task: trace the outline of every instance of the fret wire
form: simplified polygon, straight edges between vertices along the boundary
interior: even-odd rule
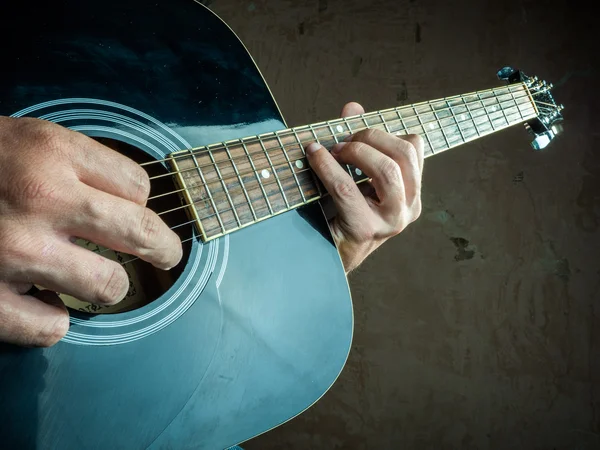
[[[496,131],[496,129],[490,116],[490,115],[487,110],[488,106],[486,106],[483,99],[481,99],[481,97],[479,93],[476,93],[477,97],[481,103],[483,107],[485,114],[492,128],[492,131]]]
[[[538,92],[531,94],[525,83],[521,82],[519,83],[501,87],[486,89],[488,90],[477,91],[480,93],[492,92],[508,88],[511,93],[518,92],[523,92],[525,97],[529,97],[535,110],[537,111],[536,103],[531,96],[540,94]],[[464,97],[473,96],[474,93],[467,93],[444,98],[447,99],[462,99],[464,102]],[[146,163],[141,163],[140,166],[144,166],[167,161],[167,158],[162,160],[156,160]],[[417,106],[428,103],[433,103],[443,101],[444,99],[436,99],[415,104]],[[205,147],[197,147],[188,150],[195,151],[200,153],[200,149],[203,148],[207,151]],[[397,108],[391,108],[379,111],[380,112],[388,112],[399,109]],[[258,135],[253,137],[248,137],[248,139],[253,139],[258,141]],[[366,113],[366,115],[372,115],[377,113],[373,112],[371,113]],[[407,108],[407,106],[401,108]],[[288,130],[282,130],[283,132]]]
[[[448,106],[461,136],[463,142],[466,142],[466,139],[463,133],[459,123],[455,114],[452,107],[446,99],[445,102]]]
[[[203,220],[212,217],[212,215],[211,214],[210,216],[206,216],[200,219]],[[507,126],[502,126],[498,129],[501,129],[509,127],[511,125],[505,125]],[[307,169],[300,171],[300,173],[302,172],[311,171],[309,167],[308,169]],[[317,197],[314,197],[310,199],[311,201],[317,199]],[[495,120],[499,120],[499,118],[497,119],[493,119]],[[468,120],[466,120],[462,122],[466,122]],[[229,209],[225,210],[223,211],[228,211]],[[273,183],[267,183],[270,184],[275,184]],[[188,206],[184,206],[182,208],[186,207]],[[474,139],[470,139],[468,140],[472,140]],[[528,107],[531,108],[531,106]],[[286,177],[289,178],[291,177]]]
[[[197,168],[197,171],[200,177],[213,208],[217,216],[217,219],[221,228],[223,232],[226,232],[224,225],[217,208],[207,183],[202,172],[199,167],[198,162],[194,153],[194,152],[190,151],[195,164]]]
[[[214,168],[220,180],[225,192],[227,198],[233,209],[233,202],[230,196],[227,186],[226,186],[224,178],[223,178],[219,168],[215,161],[213,153],[210,150],[208,153],[211,160],[213,162]],[[234,207],[233,212],[234,216],[237,222],[238,222],[238,226],[242,224],[238,216],[236,209]]]
[[[381,112],[379,111],[377,111],[377,113],[381,119],[383,124],[385,128],[388,133],[392,134],[392,133],[387,124]]]
[[[298,144],[298,145],[302,152],[306,160],[307,165],[308,167],[308,160],[306,157],[304,146],[296,131],[296,128],[293,128],[292,131]],[[319,194],[319,197],[322,197],[322,192],[317,178],[315,173],[311,170],[311,174],[315,185]]]
[[[234,159],[231,154],[229,148],[225,144],[225,149],[228,156],[231,162],[233,168],[240,182],[241,187],[244,194],[248,202],[248,205],[251,211],[254,221],[258,220],[254,209],[248,193],[245,187],[243,180],[238,171],[237,166]]]
[[[469,105],[470,104],[466,102],[464,95],[463,97],[456,97],[462,101],[469,113],[472,113],[472,111],[475,111],[470,109]],[[406,129],[408,129],[398,108],[394,109],[398,115],[400,121],[402,122]],[[517,106],[520,108],[519,111],[522,115],[521,110],[523,108],[528,109],[526,108],[531,108],[531,105],[525,104],[526,103],[520,104],[517,103]],[[481,134],[478,128],[476,123],[474,121],[474,126],[478,134]],[[418,126],[422,128],[425,123],[421,120],[420,119],[420,123]],[[313,135],[316,136],[316,134],[312,128],[312,125],[310,125],[310,128]],[[475,101],[469,103],[482,103],[479,99]],[[521,96],[519,97],[515,97],[519,99],[521,98],[525,98],[528,96]],[[482,106],[482,107],[477,109],[485,109],[483,103]],[[438,120],[432,121],[433,122],[439,122],[439,118]],[[268,153],[267,149],[262,150]],[[182,170],[184,171],[178,171],[180,172],[184,172],[187,170]],[[485,117],[487,118],[485,119],[489,121],[489,118]],[[189,170],[193,170],[194,168],[190,169],[186,169]],[[170,173],[166,175],[170,175],[173,173]],[[462,122],[467,122],[468,120],[464,121]],[[257,155],[260,152],[256,152]],[[212,165],[213,164],[209,164],[208,166]],[[507,101],[502,102],[503,103]],[[189,149],[188,152],[190,152]]]
[[[309,125],[309,127],[317,143],[318,143],[321,145],[319,141],[318,137],[313,127],[313,125]],[[334,138],[336,141],[337,143],[337,138],[335,135],[335,133],[332,133]],[[330,132],[332,132],[331,128],[330,127]]]
[[[283,144],[283,143],[277,134],[275,132],[277,140],[280,145],[284,155],[287,161],[289,166],[297,185],[303,201],[306,202],[306,198],[303,192],[303,191],[302,187],[298,179],[292,163]]]
[[[441,120],[437,119],[429,122],[423,122],[423,125],[428,123],[441,122],[439,121]],[[274,165],[272,166],[275,167],[285,165],[287,165],[287,161],[285,162],[280,164]],[[471,119],[465,119],[467,120],[460,121],[457,123],[462,123],[472,121]],[[531,106],[523,105],[519,105],[525,108],[531,108]],[[483,118],[489,122],[490,119],[486,116]],[[424,127],[420,124],[417,125],[420,129]],[[510,100],[506,100],[501,103],[505,103],[509,101]],[[273,149],[278,149],[281,147],[273,147]],[[246,173],[241,173],[241,175],[246,175]],[[483,107],[482,107],[478,109],[483,109]],[[469,110],[469,112],[470,112],[474,110]],[[218,180],[214,182],[218,183]],[[473,126],[477,125],[475,124],[475,122]],[[496,120],[500,120],[498,119],[493,119]],[[412,116],[415,117],[417,116]]]
[[[512,92],[510,89],[509,92],[511,94],[512,100],[513,101],[520,116],[521,120],[523,120],[524,119],[523,114],[522,114],[518,104],[516,101],[513,90]]]
[[[256,178],[262,192],[271,215],[274,215],[273,209],[267,195],[262,182],[252,159],[249,152],[243,139],[239,139],[243,147],[248,160],[249,160],[251,166],[254,174]]]
[[[481,102],[477,100],[467,103],[465,99],[468,96],[465,94],[461,96],[456,96],[456,99],[460,99],[470,112],[472,111],[469,106],[471,104]],[[398,110],[409,108],[407,107],[403,107],[399,108],[393,108],[389,111],[394,111],[398,114],[401,121],[402,121],[402,117]],[[151,180],[154,179],[172,175],[174,172],[159,175],[151,178]],[[199,148],[186,150],[192,152],[201,153]],[[259,135],[253,137],[243,138],[245,139],[254,139],[258,142]],[[519,99],[522,98],[526,98],[529,96],[526,94],[515,98]],[[527,107],[522,104],[518,104],[518,108]],[[477,109],[485,109],[483,106]],[[193,170],[194,169],[188,169],[181,171]],[[311,130],[314,135],[314,130],[311,128]],[[453,98],[452,96],[447,98]],[[304,126],[308,128],[310,126]],[[205,152],[209,150],[204,150]],[[159,160],[155,162],[160,162]],[[313,127],[311,124],[310,127]],[[207,149],[209,148],[205,147]]]
[[[429,104],[429,106],[434,116],[434,117],[437,121],[443,136],[449,150],[451,147],[450,142],[444,130],[444,128],[434,109],[432,104]]]
[[[401,123],[401,125],[405,132],[405,134],[409,134],[409,131],[400,112],[400,108],[396,108],[395,110],[398,116]]]
[[[280,189],[282,197],[285,203],[287,209],[291,208],[290,207],[289,203],[286,196],[283,188],[280,181],[275,168],[274,167],[268,152],[262,141],[263,140],[259,137],[258,139],[265,155],[273,172],[273,176],[274,176]]]
[[[346,125],[347,128],[350,133],[349,136],[354,134],[354,132],[351,127],[349,122],[346,117],[342,118],[342,119]],[[346,167],[352,179],[354,179],[354,176],[351,169],[349,165],[346,164]]]
[[[426,139],[429,144],[432,153],[435,154],[435,151],[433,146],[426,129],[421,119],[415,106],[411,107],[414,111],[416,116],[419,121],[420,125],[424,132]]]
[[[465,97],[461,97],[461,99],[467,110],[472,122],[473,122],[475,129],[477,133],[478,137],[481,137],[482,135],[478,127],[474,117],[470,108],[469,107],[469,103],[465,101]]]
[[[305,202],[303,203],[301,202],[291,206],[289,209],[291,209],[295,207],[295,206],[299,206],[303,204],[307,204],[313,201],[320,199],[321,198],[316,196],[310,198]],[[202,222],[202,220],[210,219],[214,214],[213,214],[199,218]],[[226,208],[228,209],[223,209],[220,211],[225,212],[232,210],[230,209],[232,208]],[[283,209],[285,210],[282,210],[277,213],[273,214],[274,215],[287,211],[287,209]],[[309,169],[303,169],[302,172],[305,172],[311,170]],[[272,183],[268,183],[265,185],[276,184],[275,182],[274,182],[270,182]],[[278,192],[274,192],[269,195],[274,195],[278,194]],[[257,222],[265,219],[266,217],[257,220]],[[248,224],[243,224],[242,227],[247,225]],[[234,205],[237,206],[242,206],[240,205]],[[285,177],[288,178],[292,178],[290,177]],[[186,206],[183,207],[187,207],[187,204]],[[233,230],[228,230],[231,231]]]
[[[330,132],[334,138],[335,142],[338,143],[339,143],[339,141],[336,134],[333,130],[329,122],[327,122],[327,126],[328,126]],[[347,171],[351,178],[353,178],[352,170],[350,168],[347,164],[344,164],[345,167]]]
[[[495,98],[498,105],[506,121],[508,127],[509,124],[510,126],[510,122],[507,117],[505,111],[500,102],[499,98],[495,92],[494,94]]]

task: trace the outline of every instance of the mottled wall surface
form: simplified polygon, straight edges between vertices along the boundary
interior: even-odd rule
[[[354,100],[373,110],[496,86],[495,71],[504,65],[512,65],[555,84],[555,98],[566,105],[563,135],[544,152],[531,151],[528,135],[520,125],[427,160],[424,175],[422,218],[380,249],[350,277],[356,318],[354,343],[348,364],[334,387],[312,409],[285,425],[245,444],[247,449],[371,449],[375,448],[600,449],[600,141],[598,99],[597,25],[592,12],[569,6],[569,2],[408,0],[256,1],[214,0],[206,3],[226,21],[243,40],[265,76],[290,126],[335,118],[344,102]]]

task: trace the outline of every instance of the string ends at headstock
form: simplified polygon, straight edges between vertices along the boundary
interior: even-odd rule
[[[546,147],[562,130],[560,123],[563,119],[561,112],[564,110],[564,105],[557,105],[551,92],[554,87],[552,83],[548,83],[544,80],[539,80],[537,76],[529,77],[525,75],[522,71],[506,66],[499,70],[497,73],[498,78],[510,84],[519,83],[524,83],[528,90],[537,112],[537,117],[530,120],[525,123],[525,127],[534,137],[531,146],[536,150],[540,150]]]

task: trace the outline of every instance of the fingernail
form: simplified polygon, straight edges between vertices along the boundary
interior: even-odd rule
[[[306,153],[311,155],[315,153],[320,149],[322,148],[322,146],[316,142],[313,142],[306,147]]]
[[[343,148],[346,144],[346,142],[341,142],[336,144],[332,147],[331,151],[333,154],[337,154],[340,153]]]

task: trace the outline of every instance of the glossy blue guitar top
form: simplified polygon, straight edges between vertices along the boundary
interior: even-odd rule
[[[116,306],[98,307],[61,294],[70,311],[70,328],[66,336],[52,348],[32,349],[0,344],[0,449],[225,449],[280,425],[310,407],[332,386],[345,364],[352,340],[353,310],[345,272],[319,201],[326,194],[307,164],[303,146],[316,140],[326,147],[361,129],[375,128],[397,135],[417,133],[423,137],[427,157],[520,123],[534,135],[532,146],[540,151],[557,135],[562,114],[545,83],[506,66],[497,73],[504,86],[310,125],[288,129],[268,88],[244,45],[219,18],[194,0],[169,1],[107,0],[100,4],[72,0],[15,2],[1,20],[0,115],[44,119],[83,133],[134,159],[147,170],[153,183],[148,205],[179,235],[184,247],[183,261],[169,271],[157,270],[137,258],[79,239],[75,243],[122,264],[131,279],[127,297]],[[369,179],[358,167],[344,166],[356,184]]]
[[[177,228],[185,247],[184,260],[167,274],[137,260],[125,266],[132,280],[126,309],[103,315],[95,307],[70,300],[71,326],[66,338],[49,349],[29,349],[0,345],[0,449],[115,449],[176,448],[221,449],[237,444],[283,423],[312,405],[327,391],[340,373],[349,352],[353,326],[352,306],[345,273],[319,204],[315,202],[204,243],[183,209],[163,216],[172,227],[189,222]],[[106,1],[100,5],[81,1],[41,2],[15,2],[1,20],[0,114],[47,119],[97,139],[143,163],[163,159],[177,151],[285,128],[284,120],[253,60],[235,34],[210,10],[191,0],[146,2],[138,0]],[[167,195],[148,205],[159,212],[181,206],[181,197]],[[148,166],[150,174],[161,175],[171,170],[168,161]],[[151,195],[173,191],[173,182],[164,176],[165,187],[153,185]],[[130,256],[112,252],[110,256],[126,264]],[[105,250],[83,242],[92,251],[109,255]]]

